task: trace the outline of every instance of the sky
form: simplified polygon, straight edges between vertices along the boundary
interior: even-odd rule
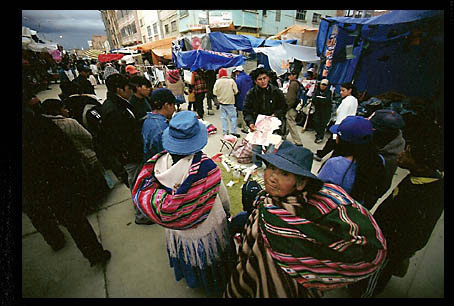
[[[92,35],[106,35],[105,28],[101,17],[101,13],[97,10],[22,10],[22,25],[36,31],[39,38],[45,40],[50,40],[54,43],[62,45],[65,50],[76,48],[86,50],[89,48],[88,41],[92,39]]]

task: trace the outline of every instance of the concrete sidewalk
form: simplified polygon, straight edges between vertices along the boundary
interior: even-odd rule
[[[112,258],[105,268],[97,267],[90,267],[89,263],[81,254],[66,229],[62,227],[67,243],[62,250],[55,252],[47,245],[42,237],[34,228],[26,215],[22,213],[22,296],[28,298],[140,298],[200,298],[207,297],[204,291],[188,288],[184,280],[177,282],[169,265],[165,246],[164,229],[157,225],[135,225],[134,220],[134,211],[129,189],[118,183],[96,212],[88,217],[104,247],[112,252]],[[393,277],[385,291],[379,296],[383,298],[440,298],[444,297],[444,212],[434,230],[427,246],[416,254],[411,260],[408,272],[404,278]],[[208,146],[203,150],[209,157],[219,153],[222,131],[219,111],[214,110],[215,115],[204,117],[218,128],[218,133],[209,137]],[[306,131],[302,136],[303,144],[313,152],[325,144],[314,144],[314,131]],[[42,101],[47,98],[58,98],[59,89],[57,84],[51,84],[52,90],[41,92],[38,96]],[[338,298],[349,297],[343,288],[326,293],[327,298]],[[399,168],[393,182],[393,187],[407,175],[407,171]],[[98,97],[105,98],[106,89],[104,85],[98,85],[96,91]],[[321,163],[314,160],[312,172],[316,173]],[[184,104],[183,109],[188,105]]]

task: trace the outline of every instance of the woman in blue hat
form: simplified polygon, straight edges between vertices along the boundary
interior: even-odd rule
[[[383,263],[386,252],[386,245],[383,235],[369,212],[337,185],[324,183],[311,173],[313,155],[310,150],[295,145],[288,141],[283,141],[277,150],[259,156],[266,164],[264,175],[265,189],[259,193],[253,204],[254,208],[242,233],[236,264],[224,295],[224,297],[321,297],[321,291],[342,287],[371,275]]]
[[[224,291],[226,282],[230,269],[230,248],[227,224],[230,208],[230,200],[226,189],[221,179],[221,173],[216,164],[201,151],[207,143],[208,135],[206,126],[197,119],[197,115],[190,111],[180,111],[170,121],[168,127],[164,130],[162,138],[163,151],[155,155],[146,162],[139,174],[133,190],[133,200],[136,207],[153,222],[165,227],[166,243],[170,266],[174,268],[176,281],[185,278],[189,287],[194,288],[203,287],[209,295],[214,294],[220,295]]]
[[[385,182],[385,159],[380,155],[372,142],[373,130],[371,122],[365,118],[358,116],[347,116],[340,124],[334,125],[330,128],[330,132],[337,135],[336,142],[336,151],[338,155],[327,160],[322,166],[318,174],[318,178],[326,182],[337,184],[347,191],[354,199],[358,201],[368,209],[372,209],[378,199],[383,193],[383,186]]]

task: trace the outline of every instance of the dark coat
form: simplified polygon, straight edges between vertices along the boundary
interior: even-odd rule
[[[269,116],[273,114],[282,121],[286,120],[285,119],[285,115],[287,111],[287,106],[285,97],[282,91],[277,87],[271,84],[270,83],[266,89],[261,88],[256,85],[251,88],[246,95],[244,102],[243,115],[244,113],[244,119],[248,126],[251,124],[255,124],[258,115],[260,114]]]
[[[123,165],[127,163],[137,163],[142,161],[143,155],[143,142],[141,134],[141,125],[138,119],[140,119],[135,117],[132,105],[126,100],[114,93],[108,91],[107,98],[102,105],[103,135],[103,142],[105,149]]]
[[[75,78],[72,82],[78,86],[80,91],[79,92],[83,94],[95,94],[94,88],[89,81],[80,74],[79,75],[79,76]]]

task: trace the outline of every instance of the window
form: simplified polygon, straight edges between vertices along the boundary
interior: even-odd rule
[[[281,10],[276,10],[276,16],[275,21],[280,21],[281,19]]]
[[[313,15],[312,22],[315,23],[319,23],[320,21],[321,16],[320,14],[314,13]]]
[[[171,31],[173,32],[177,31],[176,21],[172,21],[171,24]]]
[[[154,38],[155,41],[159,40],[159,36],[157,35],[155,35]]]
[[[188,12],[188,10],[181,10],[179,11],[180,17],[183,17],[189,15]]]
[[[134,23],[133,23],[130,25],[131,29],[131,33],[133,34],[137,33],[137,29],[135,21]]]
[[[360,10],[358,10],[355,15],[354,17],[357,18],[361,18],[362,16],[362,11]]]
[[[167,24],[164,26],[165,30],[165,34],[169,34],[169,25]]]
[[[306,16],[307,10],[297,10],[296,15],[296,19],[299,20],[306,20]]]
[[[146,43],[146,36],[144,34],[143,39],[143,43]]]
[[[267,16],[267,10],[262,10],[262,14],[263,16]]]
[[[147,26],[147,31],[148,37],[151,37],[152,35],[151,30],[151,26]]]
[[[141,18],[140,21],[140,27],[143,27],[144,23],[143,25],[143,18]]]
[[[153,26],[153,31],[156,35],[158,32],[157,23],[154,23]]]

